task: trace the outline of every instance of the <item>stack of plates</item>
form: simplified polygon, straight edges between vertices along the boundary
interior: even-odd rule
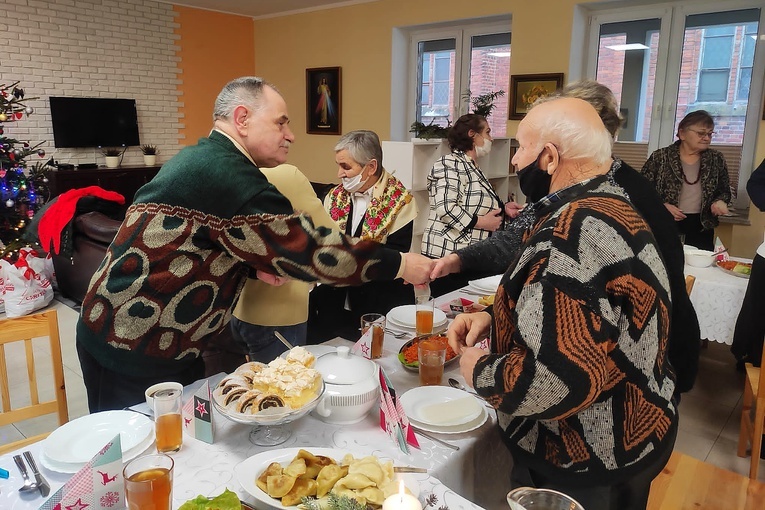
[[[424,386],[411,389],[403,394],[400,398],[403,408],[411,424],[417,428],[431,432],[447,434],[456,434],[468,432],[476,429],[485,423],[488,417],[487,410],[479,399],[462,390],[444,386]]]
[[[403,305],[391,309],[386,316],[388,323],[399,328],[416,329],[416,305]],[[448,324],[448,320],[446,314],[438,308],[434,309],[433,327],[435,331]]]
[[[63,473],[76,473],[119,433],[124,462],[136,457],[152,445],[154,441],[154,424],[147,416],[130,411],[107,411],[84,416],[64,424],[49,435],[42,444],[41,464],[50,470]]]
[[[495,294],[497,290],[503,275],[501,274],[470,281],[468,283],[468,288],[476,293]]]

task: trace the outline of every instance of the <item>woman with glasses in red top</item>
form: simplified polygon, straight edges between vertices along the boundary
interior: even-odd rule
[[[714,134],[714,122],[709,113],[703,110],[697,110],[686,115],[679,123],[677,133],[678,140],[671,145],[653,152],[642,168],[641,173],[654,184],[666,207],[677,223],[677,227],[686,244],[697,248],[711,251],[714,247],[714,229],[719,223],[718,216],[728,214],[728,204],[731,199],[730,181],[726,162],[722,153],[709,148]]]

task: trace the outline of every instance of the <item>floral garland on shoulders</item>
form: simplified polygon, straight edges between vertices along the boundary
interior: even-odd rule
[[[389,234],[389,230],[401,208],[412,200],[412,196],[399,180],[390,175],[381,196],[371,198],[362,222],[361,238],[384,242]],[[338,185],[330,192],[329,215],[338,225],[341,231],[345,232],[351,208],[351,195],[342,186]]]

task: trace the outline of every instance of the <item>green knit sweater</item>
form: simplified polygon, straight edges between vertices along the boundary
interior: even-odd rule
[[[221,133],[214,132],[194,146],[185,148],[163,166],[157,177],[140,189],[102,263],[92,278],[77,327],[77,340],[106,368],[123,374],[166,375],[186,369],[203,351],[206,341],[226,327],[231,315],[231,309],[248,275],[255,268],[305,281],[355,285],[372,280],[394,280],[400,264],[400,254],[371,241],[357,241],[327,229],[314,227],[309,217],[294,214],[291,205],[237,147]]]
[[[492,354],[481,358],[474,370],[475,389],[497,408],[499,425],[515,460],[562,484],[606,485],[629,477],[673,447],[677,415],[673,394],[676,379],[666,358],[671,308],[666,271],[650,229],[620,190],[600,177],[553,194],[536,205],[538,220],[528,233],[516,262],[508,269],[496,294]]]

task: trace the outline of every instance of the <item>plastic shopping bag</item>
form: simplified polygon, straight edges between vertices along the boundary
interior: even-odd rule
[[[5,301],[6,316],[10,318],[23,316],[48,305],[52,301],[54,294],[50,280],[30,267],[25,257],[21,255],[15,264],[6,266]]]

